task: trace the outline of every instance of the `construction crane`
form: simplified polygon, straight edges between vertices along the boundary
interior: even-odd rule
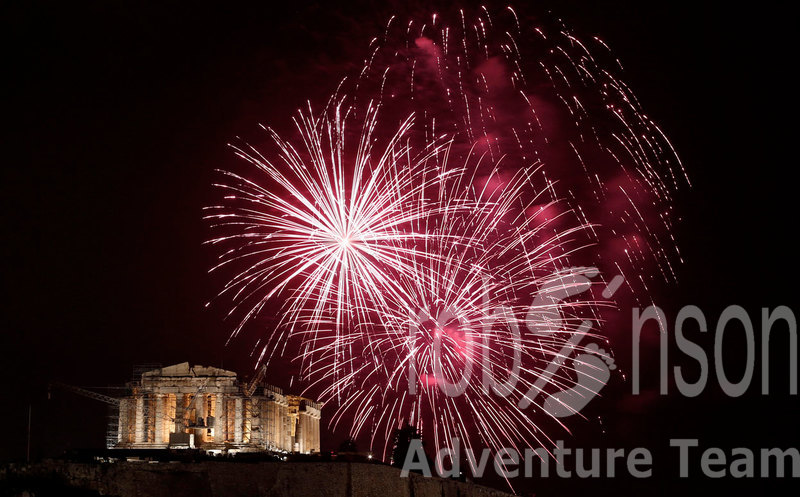
[[[255,391],[258,385],[264,378],[266,374],[267,369],[267,365],[262,365],[258,370],[254,376],[246,386],[244,394],[245,393],[247,397],[251,397]]]
[[[112,448],[118,443],[118,421],[121,402],[120,399],[75,386],[66,384],[59,382],[50,382],[48,386],[48,399],[50,399],[53,387],[64,390],[99,401],[109,405],[108,427],[106,435],[106,448]]]
[[[54,387],[68,391],[103,402],[110,405],[118,407],[120,406],[120,399],[112,397],[75,386],[66,384],[59,382],[50,382],[48,390],[48,400],[52,389]]]
[[[118,439],[116,428],[118,425],[118,417],[121,404],[121,399],[102,394],[83,388],[59,382],[51,382],[48,386],[48,398],[49,400],[53,388],[56,388],[67,391],[102,402],[111,406],[112,411],[109,417],[109,429],[106,438],[106,445],[109,449],[116,444]],[[175,424],[176,418],[161,414],[156,417]],[[196,397],[205,387],[204,383],[193,397]]]

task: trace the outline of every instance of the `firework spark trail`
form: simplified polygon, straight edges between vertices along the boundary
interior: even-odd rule
[[[208,218],[213,220],[215,228],[229,228],[233,233],[213,239],[209,243],[234,247],[222,253],[222,262],[211,271],[239,263],[246,268],[234,276],[219,294],[229,296],[235,303],[228,315],[245,310],[234,336],[273,299],[282,297],[283,307],[277,334],[262,347],[260,360],[298,327],[314,333],[331,324],[336,335],[342,334],[345,323],[363,321],[364,317],[354,315],[385,303],[386,296],[402,292],[393,275],[412,272],[419,250],[409,248],[410,241],[430,235],[406,229],[414,222],[431,214],[430,209],[410,202],[432,182],[442,180],[438,175],[426,173],[429,161],[446,143],[431,142],[417,153],[404,139],[413,125],[413,116],[404,120],[382,150],[374,154],[374,133],[379,109],[371,104],[364,112],[355,153],[351,153],[346,144],[346,124],[353,109],[340,100],[333,102],[322,116],[315,115],[310,107],[295,120],[304,149],[300,150],[267,128],[279,150],[279,161],[268,158],[253,147],[234,147],[238,155],[256,167],[263,175],[264,184],[230,172],[223,172],[229,180],[217,186],[228,192],[224,204],[209,208]]]
[[[306,352],[305,376],[325,387],[321,397],[333,400],[340,391],[349,395],[335,399],[340,407],[332,419],[334,427],[344,419],[353,420],[351,435],[356,436],[365,428],[371,429],[372,443],[385,450],[392,429],[403,422],[429,428],[435,447],[447,446],[452,437],[493,447],[515,446],[525,439],[529,445],[551,446],[552,441],[540,428],[535,419],[516,404],[535,384],[563,388],[569,383],[565,371],[544,377],[548,364],[564,353],[564,347],[580,350],[573,338],[582,306],[597,305],[586,299],[548,305],[552,320],[531,323],[528,299],[557,273],[563,284],[549,287],[549,292],[564,288],[582,268],[569,268],[568,259],[587,226],[579,224],[564,229],[554,226],[563,218],[573,218],[568,211],[543,220],[544,208],[533,210],[547,190],[522,201],[533,188],[530,181],[537,168],[526,169],[490,188],[495,171],[479,189],[474,179],[480,160],[475,167],[458,169],[436,196],[440,215],[426,217],[418,230],[433,235],[420,240],[425,253],[411,279],[401,278],[404,300],[378,310],[375,321],[364,325],[368,333],[352,333],[348,338],[359,344],[353,348],[369,352],[351,359],[349,374],[341,375],[325,356],[336,352],[333,344]],[[508,371],[508,360],[515,357],[521,365],[503,395],[485,391],[483,370]],[[475,374],[463,387],[463,395],[449,396],[439,390],[443,383],[456,383],[467,368]],[[409,392],[409,367],[422,379],[420,391]],[[551,208],[557,203],[549,202],[544,207]],[[456,207],[471,205],[469,211]],[[526,334],[514,333],[524,327]],[[544,331],[531,333],[536,326]]]
[[[571,251],[565,261],[603,262],[610,271],[639,275],[628,283],[636,300],[646,290],[652,263],[665,281],[676,278],[670,258],[678,254],[670,220],[674,195],[682,178],[688,184],[684,168],[663,131],[645,114],[631,89],[616,75],[619,62],[615,57],[611,68],[603,63],[609,48],[598,38],[593,39],[601,49],[599,54],[558,22],[551,30],[537,27],[526,32],[512,8],[514,26],[502,31],[485,10],[470,22],[462,11],[460,23],[448,24],[442,16],[431,24],[410,21],[385,30],[384,37],[371,45],[371,53],[358,81],[359,92],[368,95],[378,86],[384,107],[414,108],[435,122],[436,128],[463,138],[462,147],[482,150],[492,168],[503,158],[508,169],[521,171],[540,161],[542,178],[557,177],[566,185],[568,203],[594,241],[593,250]],[[421,402],[430,402],[431,419],[445,419],[462,428],[460,413],[469,412],[483,418],[470,420],[486,443],[498,448],[499,437],[489,419],[500,420],[502,410],[478,391],[465,395],[466,411],[442,401],[432,387],[416,401],[399,399],[371,387],[388,373],[391,393],[400,390],[400,372],[410,359],[397,352],[411,349],[430,367],[434,353],[405,345],[400,331],[376,331],[380,326],[371,325],[373,335],[387,334],[390,353],[382,352],[365,376],[361,367],[340,379],[360,393],[341,409],[357,414],[353,434],[368,424],[365,418],[383,410],[377,422],[404,419],[423,424]],[[462,253],[462,259],[453,262],[452,247],[425,247],[429,252],[445,251],[452,257],[436,261],[434,270],[424,266],[416,277],[421,286],[409,291],[418,310],[449,297],[467,308],[460,317],[477,328],[493,310],[492,306],[466,305],[470,298],[487,297],[479,292],[470,294],[471,284],[450,274],[477,267],[506,276],[496,279],[530,302],[536,291],[517,282],[525,280],[525,266],[515,267],[511,261],[549,260],[553,255],[546,249],[526,258],[510,249],[527,243],[500,237],[507,258],[475,262]],[[567,333],[556,337],[535,337],[521,347],[547,352],[547,362],[557,356],[581,322],[561,323]],[[475,227],[458,215],[458,234],[485,255],[495,249],[482,236],[493,231],[487,226]],[[382,327],[404,330],[408,325],[406,314],[383,317]],[[420,231],[454,235],[444,219]],[[534,365],[528,369],[533,378],[526,385],[537,385],[547,368]],[[544,383],[563,387],[568,369]],[[519,436],[525,434],[525,420],[518,418]],[[441,439],[436,423],[432,424],[437,447]],[[512,197],[519,193],[508,187],[503,194]],[[518,233],[528,228],[516,218]],[[392,353],[398,353],[394,368],[390,365]],[[470,321],[470,312],[485,318]],[[425,240],[435,245],[437,236]],[[486,172],[475,172],[472,181]],[[447,364],[459,364],[445,357]],[[366,350],[382,350],[374,345]],[[582,303],[596,308],[595,302]]]
[[[553,444],[542,428],[540,393],[566,389],[574,380],[567,356],[582,349],[580,339],[599,330],[585,328],[586,318],[600,324],[602,306],[591,291],[574,297],[575,281],[594,275],[591,266],[626,276],[626,287],[637,301],[655,274],[668,281],[676,278],[671,257],[679,257],[673,234],[675,193],[688,179],[669,139],[644,111],[631,90],[617,75],[622,66],[599,37],[584,42],[561,24],[531,27],[512,8],[493,18],[485,8],[472,17],[461,11],[455,23],[438,14],[429,21],[390,19],[381,37],[371,40],[365,61],[355,80],[343,81],[323,112],[316,114],[310,108],[295,119],[298,139],[284,139],[265,127],[277,146],[270,154],[249,146],[233,147],[260,175],[224,173],[225,200],[207,214],[222,234],[209,242],[224,248],[217,270],[230,267],[238,271],[219,294],[234,302],[229,315],[238,317],[234,336],[276,303],[281,306],[278,322],[260,347],[259,362],[276,353],[295,355],[307,384],[337,406],[332,426],[352,419],[351,435],[369,432],[374,444],[384,444],[393,428],[407,421],[430,433],[437,449],[455,436],[492,447]],[[465,368],[507,370],[513,360],[521,364],[506,395],[497,395],[475,378],[465,384],[463,395],[445,395],[439,387],[457,382]],[[417,373],[419,390],[409,391],[408,370]],[[520,397],[533,402],[534,411],[519,408]],[[548,292],[572,295],[566,300],[551,299]]]
[[[634,93],[619,76],[622,67],[601,38],[580,39],[559,20],[531,26],[510,7],[493,15],[486,9],[480,9],[471,16],[461,10],[451,23],[446,15],[437,14],[435,24],[394,22],[372,46],[371,55],[358,81],[360,92],[371,95],[373,86],[380,85],[385,107],[414,108],[436,118],[438,130],[468,137],[468,144],[481,144],[494,161],[503,156],[507,164],[523,167],[540,160],[550,177],[568,184],[570,207],[586,215],[595,228],[596,249],[587,253],[586,258],[602,259],[605,271],[613,271],[621,263],[631,273],[672,281],[676,278],[671,258],[681,258],[673,237],[674,196],[681,184],[690,184],[682,164],[667,136],[643,110]],[[620,245],[641,255],[630,261]],[[651,275],[650,266],[655,265],[658,271]]]

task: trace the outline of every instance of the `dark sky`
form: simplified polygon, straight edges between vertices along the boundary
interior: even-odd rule
[[[225,144],[236,136],[252,136],[258,123],[284,119],[307,98],[319,98],[331,91],[393,9],[384,2],[322,3],[295,0],[276,7],[265,1],[250,5],[227,2],[211,7],[161,1],[148,6],[107,2],[5,3],[0,9],[5,37],[2,100],[6,126],[2,167],[2,312],[0,326],[3,359],[2,426],[10,428],[0,443],[2,459],[23,457],[28,403],[34,407],[34,455],[48,455],[67,448],[100,446],[104,431],[102,405],[61,393],[46,401],[46,383],[52,379],[85,386],[115,385],[129,381],[133,364],[190,362],[250,371],[251,335],[224,346],[230,325],[221,321],[220,310],[203,308],[221,282],[205,274],[213,255],[200,244],[210,235],[201,220],[201,208],[212,200],[213,169],[235,161]],[[701,305],[713,326],[725,305],[741,304],[757,321],[761,307],[796,306],[796,86],[792,75],[796,60],[795,28],[787,14],[760,2],[741,9],[730,2],[567,1],[515,5],[554,11],[582,33],[602,35],[623,62],[627,79],[648,111],[668,133],[689,170],[694,186],[679,198],[680,240],[686,263],[679,269],[680,283],[658,301],[669,310],[688,303]],[[699,437],[706,445],[762,447],[798,445],[798,399],[782,394],[762,398],[754,388],[740,399],[727,399],[713,386],[699,399],[659,398],[640,412],[621,409],[626,384],[593,414],[603,415],[607,434],[588,422],[575,428],[575,436],[613,446],[666,447],[668,438]],[[666,494],[682,488],[668,469],[636,489],[656,487]],[[585,488],[559,480],[537,487],[563,495]],[[786,344],[776,340],[772,349],[776,363],[785,362]],[[786,392],[786,379],[777,379],[773,389]],[[728,488],[762,488],[758,481]],[[706,488],[707,481],[690,481],[691,488]],[[329,449],[338,443],[338,435],[328,437]],[[731,365],[741,357],[732,345]],[[776,364],[775,377],[787,368]]]

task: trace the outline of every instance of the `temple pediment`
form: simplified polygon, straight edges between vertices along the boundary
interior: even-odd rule
[[[177,364],[164,367],[143,373],[143,376],[182,377],[237,377],[235,372],[214,367],[210,367],[199,365],[191,366],[189,362],[184,362]]]

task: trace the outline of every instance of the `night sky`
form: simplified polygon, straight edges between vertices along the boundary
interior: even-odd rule
[[[3,358],[0,460],[24,458],[28,404],[33,406],[33,457],[58,454],[66,449],[103,446],[104,405],[59,391],[48,401],[46,384],[52,380],[83,386],[119,385],[129,381],[134,364],[191,362],[249,373],[255,363],[250,354],[256,336],[247,334],[225,346],[231,324],[222,320],[223,307],[203,307],[223,282],[207,274],[215,255],[201,243],[210,236],[200,210],[215,198],[213,169],[237,162],[226,144],[237,136],[252,137],[258,133],[257,123],[282,122],[307,99],[320,99],[332,91],[342,74],[361,62],[369,42],[392,13],[408,14],[429,3],[370,6],[370,2],[324,3],[295,0],[280,6],[228,2],[212,7],[162,1],[149,6],[111,2],[4,4],[0,9],[4,35],[2,109],[6,121],[2,165],[2,308],[0,336]],[[756,323],[757,341],[761,308],[788,305],[797,313],[796,184],[796,31],[791,16],[758,2],[740,10],[731,2],[583,2],[567,1],[515,5],[547,12],[550,8],[582,34],[600,34],[623,62],[626,78],[647,110],[668,134],[692,177],[693,188],[683,191],[676,205],[682,218],[677,235],[686,263],[678,267],[680,283],[655,296],[672,320],[678,307],[694,303],[703,309],[713,330],[721,310],[732,303],[744,306]],[[799,400],[788,395],[786,337],[777,332],[772,344],[774,396],[760,396],[760,362],[750,390],[736,400],[724,396],[714,380],[700,398],[661,397],[638,406],[629,398],[630,384],[609,385],[606,397],[590,407],[589,421],[572,423],[573,433],[557,437],[587,446],[649,447],[656,457],[655,477],[641,482],[552,480],[530,486],[546,496],[629,488],[667,494],[684,489],[763,491],[770,482],[678,481],[669,438],[700,438],[702,446],[797,447]],[[743,358],[741,334],[731,334],[726,366]],[[335,449],[345,432],[323,437],[323,449]],[[693,362],[675,353],[671,365]],[[618,361],[625,367],[630,354],[619,354]],[[648,351],[654,371],[656,351]],[[655,389],[655,375],[645,385]]]

